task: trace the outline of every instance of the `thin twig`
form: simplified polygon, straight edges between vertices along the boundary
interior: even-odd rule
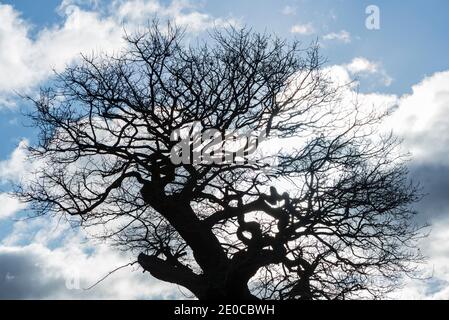
[[[126,267],[131,266],[132,266],[138,262],[137,259],[136,261],[126,264],[115,269],[111,271],[106,275],[89,287],[88,288],[84,288],[82,289],[86,291],[89,290],[93,288],[115,272]]]

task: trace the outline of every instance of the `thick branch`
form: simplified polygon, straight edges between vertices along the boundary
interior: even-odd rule
[[[202,276],[197,275],[185,268],[176,267],[166,261],[159,258],[141,253],[138,257],[138,262],[142,268],[156,278],[162,281],[173,283],[184,286],[191,291],[196,295],[200,294],[204,289]]]

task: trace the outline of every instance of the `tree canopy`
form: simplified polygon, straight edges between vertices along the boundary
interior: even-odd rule
[[[67,67],[37,98],[30,98],[36,109],[30,116],[40,131],[39,144],[30,148],[30,157],[42,164],[20,188],[19,195],[32,204],[35,213],[72,216],[84,227],[94,229],[96,236],[135,254],[141,267],[158,279],[185,287],[200,299],[342,299],[362,297],[378,297],[397,286],[401,277],[413,271],[415,263],[421,258],[415,244],[421,230],[413,224],[411,205],[419,198],[418,190],[407,178],[406,157],[398,151],[399,142],[393,135],[382,133],[379,127],[387,113],[360,105],[356,98],[347,100],[345,86],[335,84],[323,68],[324,62],[315,44],[305,48],[299,43],[244,29],[215,30],[206,41],[191,42],[178,27],[154,23],[142,32],[126,36],[127,47],[113,55],[82,56],[82,61]],[[224,161],[173,161],[173,155],[182,156],[176,148],[181,139],[190,149],[190,156],[204,145],[192,138],[194,131],[225,137],[223,141],[209,145],[209,156],[216,160],[225,159],[220,149],[229,137],[248,137],[242,157]],[[264,133],[266,148],[286,144],[285,148],[263,155],[253,151],[263,145],[250,139]]]

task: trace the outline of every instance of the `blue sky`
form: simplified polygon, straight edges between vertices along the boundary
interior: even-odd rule
[[[446,232],[449,228],[449,208],[446,177],[449,177],[449,149],[444,146],[449,140],[449,128],[444,118],[449,110],[445,87],[449,88],[449,40],[449,0],[369,0],[301,0],[277,1],[273,0],[181,1],[132,0],[128,1],[50,0],[35,1],[23,0],[0,0],[0,195],[10,191],[8,180],[14,180],[25,169],[18,146],[25,139],[32,144],[35,140],[36,132],[21,113],[28,110],[27,104],[17,96],[16,92],[33,94],[39,86],[44,86],[50,80],[52,68],[63,70],[65,64],[75,60],[79,52],[99,49],[112,50],[119,47],[119,32],[123,18],[131,28],[160,11],[164,17],[178,19],[188,28],[192,27],[192,34],[199,34],[214,24],[222,25],[229,21],[238,25],[246,25],[260,31],[272,32],[289,39],[296,38],[307,44],[317,39],[322,47],[322,55],[328,59],[328,66],[339,66],[347,76],[354,77],[360,81],[360,92],[394,100],[399,107],[396,116],[398,131],[406,140],[405,146],[417,155],[411,166],[411,172],[424,182],[424,186],[431,195],[420,207],[427,219],[436,225],[435,237],[422,245],[432,255],[433,267],[447,263],[446,257],[438,256],[437,241],[446,242]],[[0,218],[0,261],[3,253],[15,254],[19,262],[21,252],[28,250],[30,245],[39,245],[43,258],[47,253],[61,258],[65,249],[64,235],[57,234],[53,239],[42,240],[42,233],[49,227],[38,223],[28,227],[14,220],[22,215],[17,204],[5,201],[0,207],[13,206],[6,217]],[[413,283],[408,294],[414,297],[439,297],[449,297],[449,272],[442,265],[432,283]],[[368,16],[364,10],[370,5],[376,5],[380,11],[380,30],[368,30],[364,24]],[[36,290],[37,297],[81,297],[77,293],[66,292],[58,287],[60,279],[52,279],[57,290],[51,293]],[[80,255],[90,263],[101,253],[93,254],[90,247],[84,247]],[[120,12],[128,3],[142,9],[137,17],[135,11],[124,15]],[[156,286],[153,295],[172,296],[170,288]],[[141,278],[123,276],[117,282],[133,284]],[[110,297],[101,288],[90,294],[94,297]],[[112,260],[122,261],[123,257],[107,251]],[[106,266],[99,269],[96,276],[108,271]],[[149,10],[150,4],[156,4],[154,11]],[[140,294],[149,295],[145,288]]]

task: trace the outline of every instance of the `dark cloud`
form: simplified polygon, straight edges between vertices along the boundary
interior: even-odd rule
[[[443,218],[449,218],[449,166],[430,164],[425,165],[412,165],[410,168],[410,173],[413,180],[421,185],[423,193],[425,194],[422,200],[415,206],[419,213],[418,219],[423,221],[425,220],[431,222]]]
[[[66,249],[60,248],[53,251],[43,246],[37,245],[31,245],[24,247],[0,247],[0,299],[144,299],[178,299],[183,297],[180,290],[176,286],[158,281],[151,277],[148,273],[143,274],[139,269],[125,269],[112,275],[90,290],[83,289],[95,283],[111,270],[122,264],[116,256],[112,255],[112,251],[96,253],[92,256],[79,255],[68,258],[60,253]],[[103,263],[99,262],[100,256],[104,258]],[[72,287],[78,282],[79,287]],[[74,273],[74,269],[79,271]]]
[[[65,288],[65,280],[61,277],[48,274],[48,270],[43,267],[44,265],[38,256],[21,251],[15,252],[6,252],[0,253],[0,299],[44,299]]]

